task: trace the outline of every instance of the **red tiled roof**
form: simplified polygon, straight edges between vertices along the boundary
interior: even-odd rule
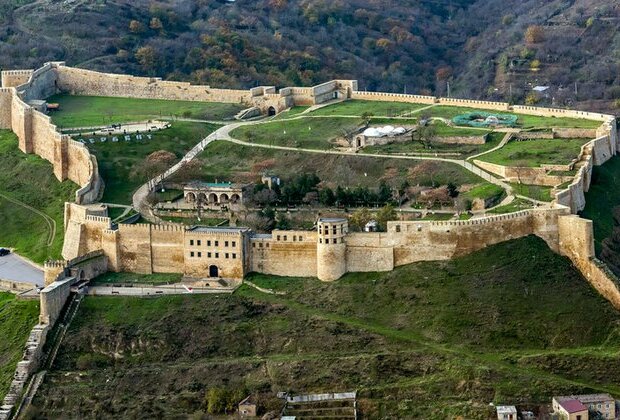
[[[573,413],[583,411],[588,409],[579,401],[575,399],[568,399],[566,400],[559,401],[559,404],[569,413]]]

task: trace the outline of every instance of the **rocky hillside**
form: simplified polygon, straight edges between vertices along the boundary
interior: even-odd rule
[[[148,0],[6,0],[0,6],[0,68],[33,67],[47,60],[64,60],[73,65],[101,70],[167,77],[220,86],[245,87],[261,84],[284,85],[309,85],[335,77],[359,79],[361,89],[445,94],[450,82],[452,95],[489,98],[543,104],[570,105],[594,99],[598,102],[580,105],[609,109],[620,96],[619,63],[620,39],[615,28],[620,18],[620,5],[606,0],[498,0],[235,0],[152,1]],[[531,88],[536,85],[551,86],[548,91],[533,96]]]

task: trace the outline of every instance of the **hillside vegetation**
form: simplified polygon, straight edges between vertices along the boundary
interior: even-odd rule
[[[217,86],[248,87],[259,85],[312,85],[335,78],[359,78],[361,89],[445,95],[450,81],[452,96],[499,99],[508,101],[589,107],[609,109],[620,96],[617,32],[620,4],[606,0],[454,0],[419,1],[413,0],[334,0],[260,0],[167,2],[146,0],[108,0],[104,2],[39,0],[12,0],[3,2],[0,10],[0,68],[35,67],[46,61],[65,60],[70,64],[98,70],[155,76]],[[548,95],[533,96],[531,88],[536,85],[552,86]]]
[[[0,401],[2,401],[8,390],[13,377],[16,365],[22,356],[26,340],[32,328],[37,323],[39,312],[39,304],[38,300],[17,300],[13,294],[5,292],[0,292],[0,337],[3,337],[0,341]]]
[[[0,221],[0,246],[13,247],[22,255],[42,264],[46,260],[51,258],[56,259],[60,258],[64,233],[64,202],[74,200],[78,186],[70,181],[58,182],[53,173],[52,164],[33,154],[24,154],[19,150],[17,137],[10,131],[0,129]]]
[[[556,394],[595,391],[620,392],[615,369],[608,366],[620,340],[617,312],[593,290],[564,257],[554,254],[540,238],[529,237],[497,245],[450,262],[427,262],[401,267],[390,273],[353,273],[332,284],[312,279],[284,278],[256,275],[250,279],[257,284],[286,292],[284,296],[266,295],[245,285],[233,295],[176,296],[151,299],[86,297],[58,354],[56,363],[37,394],[32,414],[48,417],[199,417],[208,411],[207,391],[217,388],[234,393],[257,395],[263,410],[280,408],[272,396],[278,391],[327,392],[357,389],[360,393],[359,409],[364,417],[445,419],[460,416],[470,419],[489,419],[489,403],[519,403],[534,408]]]

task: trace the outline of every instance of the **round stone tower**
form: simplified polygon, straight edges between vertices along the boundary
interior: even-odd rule
[[[338,279],[346,273],[346,247],[345,238],[348,231],[348,224],[347,219],[341,218],[320,218],[317,224],[318,232],[317,255],[317,277],[323,281],[333,281]]]

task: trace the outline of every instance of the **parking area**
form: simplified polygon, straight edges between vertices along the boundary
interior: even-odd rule
[[[30,283],[37,286],[42,286],[44,283],[44,275],[43,270],[33,265],[16,254],[12,253],[8,255],[0,257],[0,279],[5,280],[22,282],[26,283]]]

